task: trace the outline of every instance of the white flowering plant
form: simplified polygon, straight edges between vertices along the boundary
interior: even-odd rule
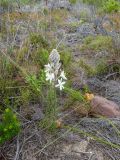
[[[50,54],[49,58],[49,62],[46,66],[45,64],[46,81],[49,81],[51,84],[52,85],[55,87],[60,89],[61,92],[64,88],[64,86],[67,80],[67,78],[66,78],[64,70],[61,69],[60,56],[60,55],[56,49],[53,49],[51,53]]]
[[[43,127],[50,126],[49,129],[52,132],[56,125],[55,124],[58,114],[58,108],[59,110],[58,104],[56,91],[57,87],[61,92],[65,87],[65,86],[67,79],[64,71],[60,62],[60,55],[56,49],[53,49],[50,54],[48,60],[48,64],[45,65],[44,74],[45,72],[45,81],[48,82],[47,84],[46,82],[46,87],[45,108],[45,117],[43,121],[41,121],[41,126]],[[50,84],[48,85],[47,85],[48,83]]]

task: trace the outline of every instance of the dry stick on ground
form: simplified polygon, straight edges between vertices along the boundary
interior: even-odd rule
[[[103,80],[106,80],[112,76],[117,75],[117,74],[120,75],[120,72],[113,72],[115,73],[111,73],[106,76]]]
[[[20,146],[19,139],[19,135],[18,133],[17,140],[17,145],[16,149],[17,147],[16,154],[14,160],[20,159],[19,158],[19,152]]]
[[[71,151],[71,152],[75,153],[79,154],[77,153],[82,154],[80,153],[85,154],[90,154],[90,155],[88,160],[92,160],[92,157],[96,154],[92,152],[88,152],[78,151],[80,152],[75,151]]]
[[[0,156],[3,156],[0,158],[4,158],[4,160],[8,160],[7,159],[1,151],[0,153],[1,155]]]
[[[66,35],[67,34],[63,33],[64,35],[62,39],[60,41],[56,46],[56,49],[58,49],[58,48],[62,42],[66,39]]]

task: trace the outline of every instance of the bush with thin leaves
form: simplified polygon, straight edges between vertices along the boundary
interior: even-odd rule
[[[11,139],[15,136],[20,132],[20,123],[16,116],[12,111],[11,109],[7,108],[4,112],[2,116],[2,122],[0,124],[0,144],[2,144],[7,141]]]

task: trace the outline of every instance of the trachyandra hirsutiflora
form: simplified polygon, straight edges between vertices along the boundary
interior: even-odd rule
[[[56,87],[60,89],[60,91],[64,89],[64,86],[67,80],[66,75],[65,77],[65,73],[63,69],[61,69],[60,56],[60,55],[56,49],[53,49],[50,54],[49,57],[49,62],[46,66],[45,64],[46,81],[48,81]]]

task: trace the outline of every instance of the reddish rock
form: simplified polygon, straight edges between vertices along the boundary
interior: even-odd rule
[[[108,100],[105,98],[98,96],[96,96],[91,100],[90,105],[91,103],[91,108],[90,112],[92,115],[96,115],[103,116],[110,118],[116,117],[120,117],[120,107],[115,103],[109,100]]]

